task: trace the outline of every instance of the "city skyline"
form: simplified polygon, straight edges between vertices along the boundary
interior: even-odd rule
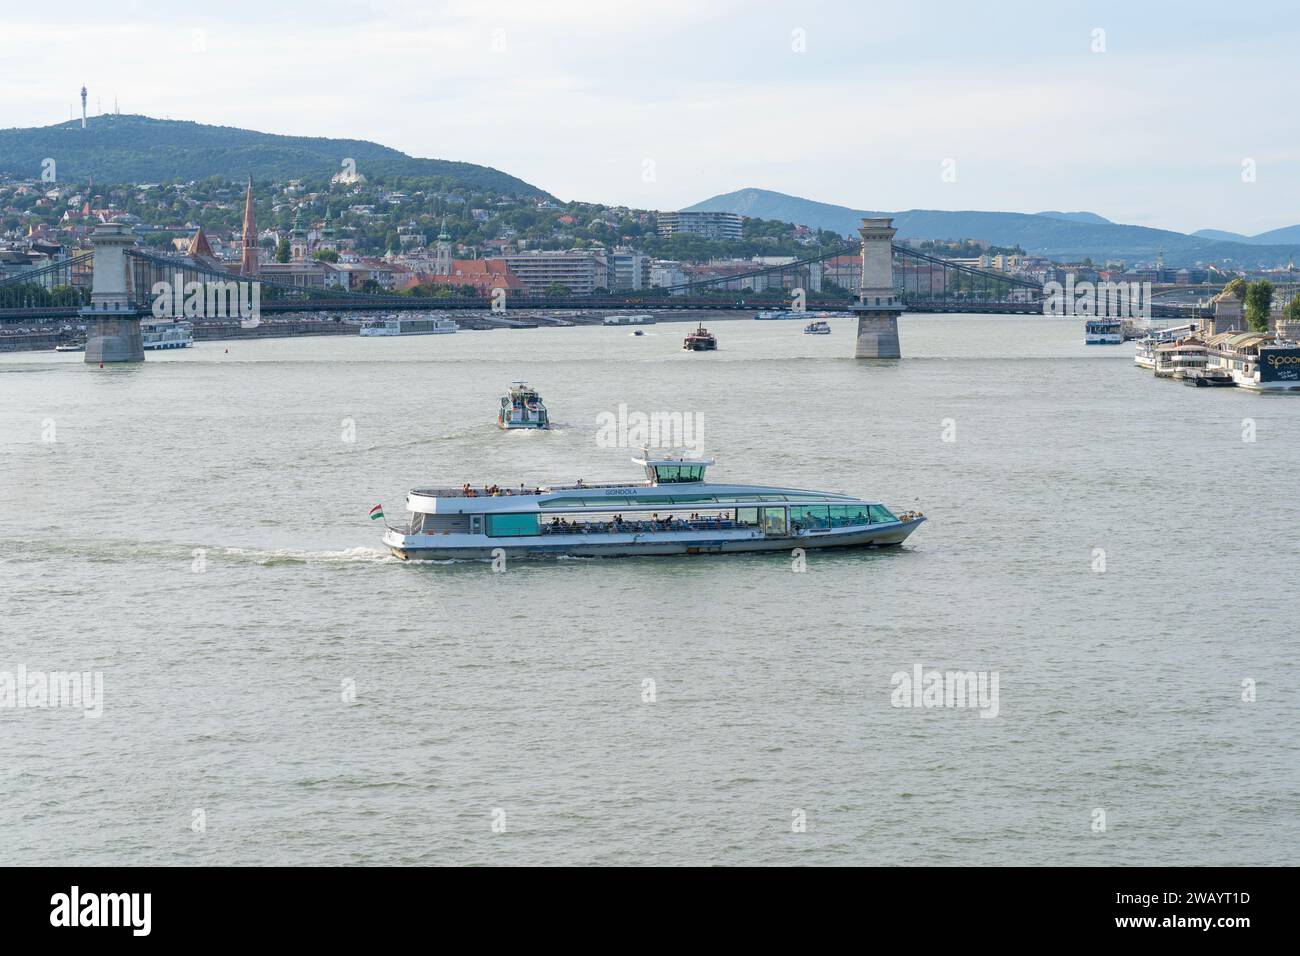
[[[703,7],[671,1],[650,8],[610,11],[576,2],[538,8],[506,2],[483,14],[467,3],[289,4],[270,10],[242,1],[196,15],[141,1],[119,5],[137,22],[130,28],[99,7],[75,2],[57,23],[32,10],[14,11],[4,39],[6,126],[43,126],[67,120],[83,83],[90,88],[90,113],[120,111],[289,134],[368,139],[419,156],[491,165],[567,199],[671,210],[741,187],[764,188],[825,202],[870,209],[1088,210],[1116,221],[1188,232],[1211,227],[1250,235],[1300,222],[1296,122],[1246,77],[1280,75],[1296,32],[1279,4],[1254,5],[1248,22],[1202,4],[1139,11],[1116,4],[1069,5],[1048,24],[1027,4],[1003,5],[996,20],[952,4],[936,13],[780,4],[752,12],[728,0]],[[1188,71],[1188,56],[1204,58],[1207,69]]]

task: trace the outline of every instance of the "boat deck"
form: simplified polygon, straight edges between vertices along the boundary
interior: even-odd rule
[[[496,486],[497,490],[495,494],[488,490],[494,486],[489,485],[481,489],[472,487],[468,494],[463,487],[437,487],[412,489],[412,494],[428,497],[447,498],[499,497],[512,496],[534,497],[560,491],[601,489],[610,488],[646,488],[651,487],[650,483],[645,481],[635,482],[603,482],[564,484],[551,484],[540,486],[523,485],[522,487]]]

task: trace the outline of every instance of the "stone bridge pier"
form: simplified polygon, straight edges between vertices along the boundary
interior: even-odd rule
[[[126,250],[134,245],[134,233],[129,225],[117,221],[98,225],[91,238],[94,250],[91,304],[80,311],[80,318],[87,326],[85,362],[94,364],[105,363],[140,362],[144,360],[139,311],[131,295]]]
[[[892,226],[892,218],[864,218],[859,231],[862,238],[862,262],[860,288],[851,309],[858,317],[855,357],[861,359],[896,359],[901,358],[897,320],[903,309],[894,287],[892,241],[897,231]]]

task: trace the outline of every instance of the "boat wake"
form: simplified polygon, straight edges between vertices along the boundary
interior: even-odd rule
[[[260,549],[226,548],[221,550],[221,555],[236,562],[242,562],[265,566],[273,566],[289,564],[313,564],[398,563],[398,559],[386,550],[367,547],[355,547],[336,551],[316,551],[296,549]]]

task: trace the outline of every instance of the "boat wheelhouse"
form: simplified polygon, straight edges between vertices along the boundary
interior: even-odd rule
[[[498,426],[503,429],[545,429],[549,427],[549,419],[548,412],[537,390],[529,386],[524,381],[515,381],[507,395],[501,397],[498,418]]]
[[[366,337],[443,334],[453,334],[459,329],[455,320],[443,317],[389,316],[384,318],[368,321],[361,328],[359,334]]]
[[[683,350],[690,351],[711,351],[717,349],[717,338],[700,323],[697,329],[686,336],[684,340]]]
[[[1124,339],[1124,324],[1121,318],[1104,318],[1100,317],[1086,320],[1085,327],[1085,344],[1121,344]]]
[[[191,347],[193,343],[193,324],[183,320],[164,319],[166,320],[144,320],[140,322],[142,349],[147,350],[167,350]]]
[[[407,495],[408,524],[388,527],[382,540],[399,559],[488,559],[499,549],[509,555],[627,556],[729,553],[839,547],[881,547],[901,544],[925,519],[920,513],[896,514],[880,502],[847,495],[794,488],[711,482],[704,477],[711,459],[644,455],[632,461],[645,469],[644,481],[507,488],[500,486],[414,489]]]

